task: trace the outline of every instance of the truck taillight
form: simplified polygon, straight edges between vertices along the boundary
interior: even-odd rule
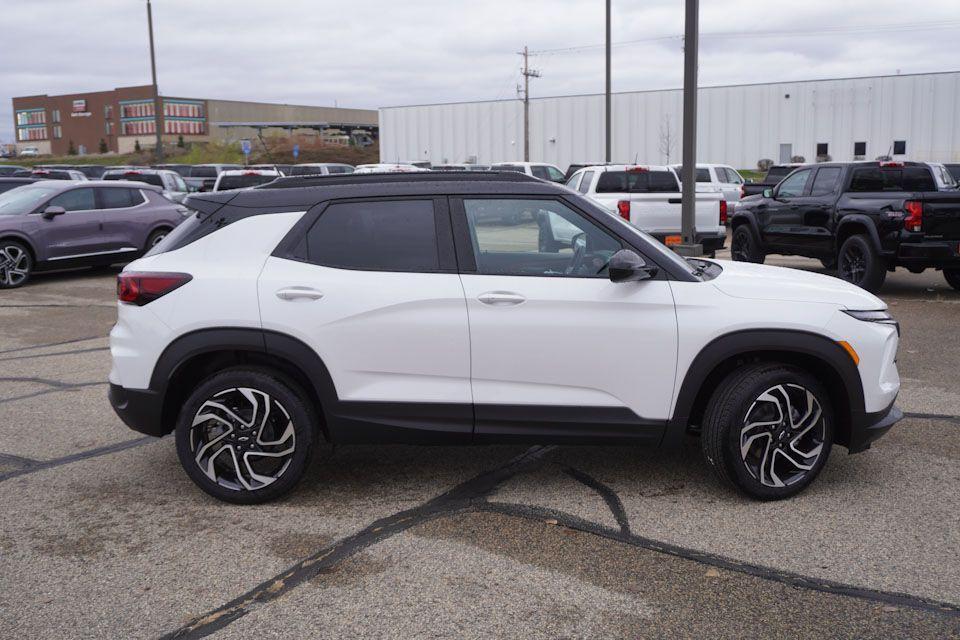
[[[904,220],[904,228],[908,231],[921,231],[923,219],[923,203],[919,201],[906,201],[904,204],[904,209],[907,214]]]
[[[189,282],[192,278],[191,274],[181,273],[122,272],[118,275],[117,284],[117,295],[120,302],[142,306],[167,294]]]
[[[726,225],[728,220],[728,206],[726,200],[720,200],[720,206],[719,225]]]
[[[618,213],[620,217],[629,222],[630,220],[631,204],[629,200],[622,200],[617,202],[617,207]]]
[[[741,184],[739,187],[739,195],[742,200],[745,196],[745,189],[744,185]]]

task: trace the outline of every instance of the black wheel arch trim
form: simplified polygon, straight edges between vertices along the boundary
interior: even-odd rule
[[[758,329],[732,332],[715,338],[698,353],[687,370],[678,392],[672,417],[661,444],[665,446],[679,445],[697,411],[701,409],[715,387],[703,388],[706,382],[720,383],[709,378],[723,369],[723,365],[738,357],[789,354],[816,361],[829,368],[843,386],[842,392],[847,406],[833,407],[838,420],[837,443],[846,446],[858,440],[857,434],[863,431],[870,421],[865,409],[862,381],[856,366],[841,346],[826,336],[806,331],[771,329]],[[823,385],[830,388],[829,380]]]
[[[750,228],[754,235],[755,239],[759,242],[761,238],[759,228],[759,224],[753,211],[748,210],[746,211],[736,211],[732,216],[730,220],[730,226],[732,230],[743,224],[747,224]]]
[[[839,239],[843,234],[845,227],[852,225],[863,226],[866,230],[866,234],[873,249],[879,254],[883,250],[875,222],[869,216],[862,214],[847,214],[842,217],[837,226],[834,238]],[[839,253],[842,243],[838,241],[836,243],[836,251]],[[847,237],[854,235],[862,235],[864,234],[855,232],[847,235]]]

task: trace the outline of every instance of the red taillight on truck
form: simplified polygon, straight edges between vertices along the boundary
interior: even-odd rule
[[[629,200],[622,200],[617,202],[617,207],[618,213],[620,217],[629,222],[630,220],[631,204]]]
[[[728,220],[728,206],[726,200],[721,200],[720,204],[719,225],[726,225]]]
[[[907,214],[903,221],[904,227],[907,231],[917,232],[922,230],[923,216],[923,203],[919,201],[906,201],[904,204],[904,210]]]
[[[122,272],[117,278],[117,295],[120,302],[142,306],[159,298],[182,286],[192,280],[192,276],[184,273],[159,273],[137,272]]]

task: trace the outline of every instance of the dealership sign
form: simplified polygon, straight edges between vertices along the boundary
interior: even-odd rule
[[[71,117],[89,117],[92,115],[87,109],[87,101],[84,99],[75,99],[72,103],[72,110]]]

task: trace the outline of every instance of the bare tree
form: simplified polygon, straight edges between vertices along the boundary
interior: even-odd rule
[[[661,157],[665,158],[664,164],[669,165],[673,149],[676,144],[675,135],[671,125],[671,120],[669,115],[664,115],[660,126],[659,137],[659,149]]]

